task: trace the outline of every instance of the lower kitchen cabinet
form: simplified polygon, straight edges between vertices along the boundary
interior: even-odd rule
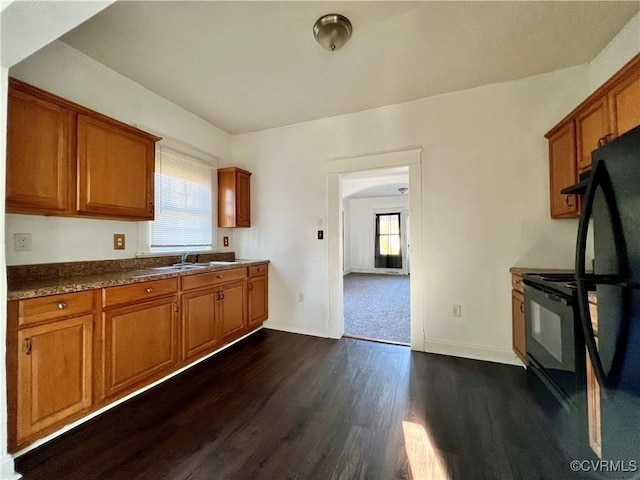
[[[190,359],[213,351],[220,341],[220,333],[217,318],[217,309],[219,292],[217,288],[210,288],[182,295],[182,360]]]
[[[601,396],[600,387],[595,374],[594,369],[587,350],[586,355],[586,374],[587,396],[588,426],[589,443],[591,448],[596,455],[601,459],[602,453],[601,411]],[[589,305],[593,329],[596,336],[596,346],[597,344],[598,320],[597,317],[597,305],[590,303]]]
[[[223,342],[231,341],[239,337],[246,332],[247,320],[247,281],[238,281],[221,287],[220,292],[219,314],[220,332],[221,338]]]
[[[256,327],[262,324],[268,317],[268,265],[254,267],[249,268],[248,295],[248,311],[249,317],[248,322],[250,327]]]
[[[137,391],[227,344],[258,328],[267,315],[267,263],[256,266],[216,270],[199,274],[139,282],[113,287],[8,301],[7,331],[7,370],[8,448],[12,453],[130,393]],[[249,309],[253,320],[249,322]]]
[[[177,297],[172,296],[108,310],[103,313],[103,357],[102,374],[103,382],[102,399],[120,396],[145,386],[152,381],[170,372],[177,363],[177,325],[176,312],[178,308]]]
[[[522,362],[526,364],[526,337],[524,313],[524,293],[522,281],[522,277],[512,273],[512,344],[514,353],[520,358]]]
[[[78,317],[62,320],[38,326],[18,330],[17,372],[17,445],[21,444],[35,435],[61,423],[89,408],[92,403],[92,349],[93,315],[86,315]]]

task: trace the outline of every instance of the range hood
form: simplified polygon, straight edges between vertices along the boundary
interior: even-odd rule
[[[561,194],[572,194],[583,195],[586,191],[586,189],[590,179],[591,171],[587,171],[580,174],[579,178],[579,182],[575,184],[565,188],[560,191]]]

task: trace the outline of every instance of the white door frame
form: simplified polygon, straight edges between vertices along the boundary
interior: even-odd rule
[[[423,307],[422,208],[422,188],[421,147],[349,158],[336,159],[328,161],[328,224],[329,272],[330,288],[329,338],[341,338],[344,332],[343,303],[343,252],[342,211],[343,207],[342,194],[342,175],[358,171],[403,166],[409,167],[409,209],[411,217],[410,243],[411,269],[410,291],[411,311],[411,349],[424,352],[425,341]]]

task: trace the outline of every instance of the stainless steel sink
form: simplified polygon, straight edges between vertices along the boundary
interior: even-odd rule
[[[205,265],[214,265],[212,266],[219,265],[226,265],[238,263],[235,261],[212,261]]]
[[[159,267],[154,267],[150,269],[152,270],[166,272],[173,272],[186,271],[196,269],[205,268],[207,265],[197,264],[183,264],[181,265],[175,265]]]

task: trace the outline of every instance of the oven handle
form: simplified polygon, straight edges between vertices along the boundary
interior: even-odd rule
[[[552,301],[559,303],[561,303],[564,305],[568,305],[568,303],[567,299],[561,297],[550,293],[545,293],[545,298]]]
[[[589,223],[593,210],[596,190],[603,181],[603,177],[608,175],[603,161],[599,160],[594,166],[589,182],[587,186],[580,216],[578,230],[576,249],[575,268],[576,273],[579,313],[586,346],[594,371],[595,376],[602,389],[603,394],[606,394],[606,377],[596,343],[588,303],[588,287],[585,264],[586,258],[586,246]]]

